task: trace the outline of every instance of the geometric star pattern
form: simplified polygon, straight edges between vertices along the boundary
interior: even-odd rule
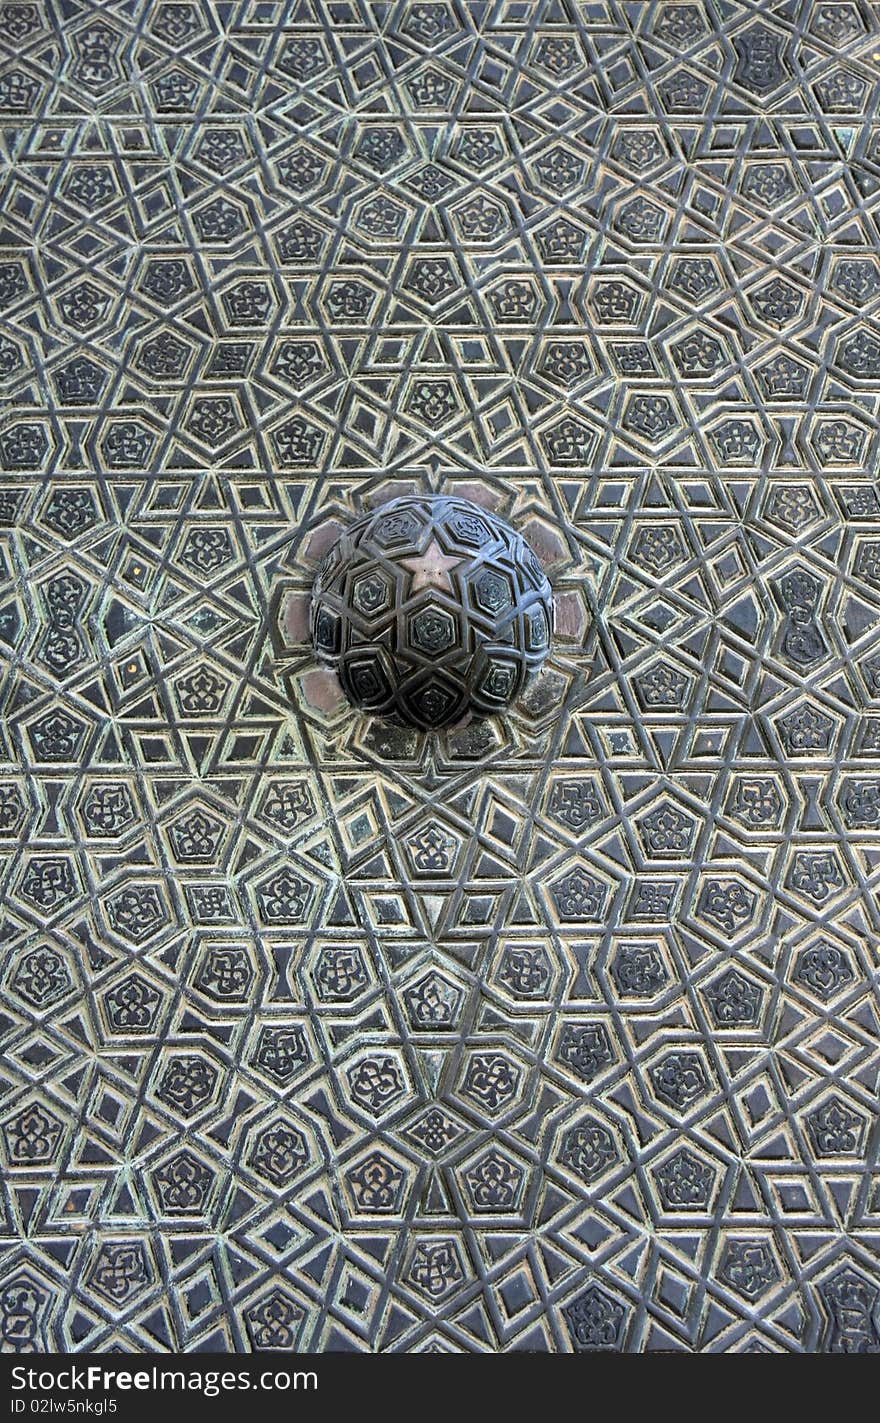
[[[880,418],[878,16],[862,3],[620,3],[330,0],[269,3],[0,1],[0,1159],[0,1321],[4,1350],[877,1351],[880,1347],[877,946],[880,923],[880,506],[874,474]],[[553,657],[510,716],[427,736],[353,714],[307,648],[307,592],[339,529],[387,498],[416,491],[469,497],[509,519],[540,556],[558,598]]]

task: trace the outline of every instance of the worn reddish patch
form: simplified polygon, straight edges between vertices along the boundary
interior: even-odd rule
[[[573,590],[555,596],[555,631],[557,636],[568,640],[581,641],[586,631],[588,623],[588,613],[581,595]]]
[[[414,479],[401,479],[399,480],[391,480],[380,486],[365,497],[365,503],[370,509],[377,508],[382,504],[397,498],[414,495],[421,492],[419,485]]]
[[[316,563],[321,561],[336,542],[343,531],[343,525],[338,521],[332,518],[315,530],[310,535],[303,549],[303,557]]]
[[[302,693],[305,701],[311,708],[318,711],[331,712],[344,700],[344,695],[337,676],[332,670],[324,668],[319,668],[305,674],[301,680]]]
[[[449,492],[456,497],[466,499],[479,506],[494,512],[502,502],[502,496],[491,487],[481,483],[457,483]]]
[[[542,519],[533,516],[519,531],[546,568],[559,563],[567,557],[567,548],[560,535]]]
[[[300,645],[309,642],[309,610],[310,594],[302,592],[290,592],[285,596],[281,613],[280,623],[285,645]]]

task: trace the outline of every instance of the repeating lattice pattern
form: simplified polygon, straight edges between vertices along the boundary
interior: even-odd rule
[[[880,917],[880,509],[876,481],[880,349],[878,9],[862,0],[631,4],[607,0],[130,0],[0,0],[0,641],[0,975],[0,1340],[9,1349],[880,1349],[877,936]],[[305,645],[306,592],[338,528],[393,493],[440,491],[481,499],[520,529],[550,571],[558,598],[555,655],[513,716],[425,737],[352,715]]]

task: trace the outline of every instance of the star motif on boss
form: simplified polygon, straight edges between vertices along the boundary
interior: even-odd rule
[[[423,555],[415,558],[401,560],[401,565],[411,573],[410,592],[414,593],[423,588],[435,587],[451,593],[455,591],[449,575],[451,571],[461,564],[461,558],[445,556],[440,546],[434,538]]]

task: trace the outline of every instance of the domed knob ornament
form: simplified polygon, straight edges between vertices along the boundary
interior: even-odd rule
[[[522,537],[503,519],[458,496],[410,496],[396,498],[362,517],[345,530],[325,558],[312,591],[309,630],[317,657],[336,671],[347,700],[360,710],[427,731],[501,713],[517,698],[548,655],[553,627],[553,600],[550,585],[535,554]]]

